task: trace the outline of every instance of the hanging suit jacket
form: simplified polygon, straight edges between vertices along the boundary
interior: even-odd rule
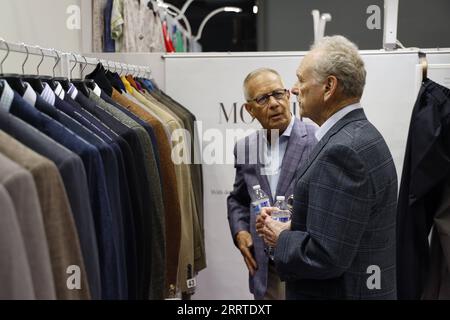
[[[90,293],[83,260],[80,248],[79,240],[66,192],[60,175],[54,163],[36,153],[23,145],[4,133],[0,132],[0,152],[6,155],[26,169],[29,170],[33,177],[38,195],[47,239],[48,243],[57,299],[90,299]],[[73,265],[78,266],[80,271],[79,276],[81,288],[74,290],[68,288],[67,283],[68,278],[67,269]]]
[[[35,298],[32,276],[22,235],[12,200],[4,186],[0,182],[0,284],[0,300],[30,300]],[[0,160],[0,167],[4,166],[2,160]]]
[[[206,266],[205,242],[204,229],[204,219],[203,196],[203,184],[202,165],[194,163],[196,159],[200,159],[200,155],[201,151],[199,147],[198,133],[195,126],[196,118],[191,112],[163,92],[156,88],[149,87],[144,81],[140,81],[141,85],[145,88],[143,91],[145,97],[152,101],[155,99],[165,108],[169,109],[181,119],[185,128],[189,131],[191,138],[191,159],[192,163],[190,166],[192,180],[194,191],[195,202],[198,218],[200,232],[195,232],[194,237],[197,238],[193,240],[196,244],[195,269],[196,273],[207,267]]]
[[[43,300],[52,300],[56,299],[55,289],[46,234],[45,232],[43,218],[34,181],[30,173],[2,154],[0,149],[0,182],[8,192],[15,209],[16,218],[19,226],[25,247],[27,259],[29,264],[34,289],[33,294],[36,299]],[[5,134],[0,130],[0,136]],[[0,137],[0,141],[5,142]]]
[[[104,143],[100,143],[101,152],[105,152],[107,149],[111,149],[109,153],[108,158],[111,158],[111,150],[113,153],[112,157],[117,159],[117,171],[112,167],[113,171],[108,171],[108,186],[116,185],[111,189],[113,196],[119,200],[120,206],[116,204],[120,217],[117,226],[124,225],[119,229],[123,234],[123,258],[126,262],[126,270],[127,278],[123,277],[127,282],[127,286],[123,286],[124,290],[128,286],[128,293],[124,292],[123,297],[133,300],[136,299],[137,283],[137,259],[135,237],[135,222],[133,219],[132,207],[130,198],[128,181],[126,175],[125,162],[121,147],[124,142],[114,133],[93,115],[85,110],[76,102],[66,94],[65,101],[71,108],[66,107],[62,110],[85,127],[97,133],[102,139]],[[105,143],[110,147],[105,148]],[[116,171],[117,175],[111,174]],[[97,143],[92,141],[94,145]],[[107,167],[104,169],[112,169]],[[91,137],[86,139],[93,139]]]
[[[175,164],[175,170],[177,181],[178,193],[180,197],[181,217],[181,241],[179,257],[178,280],[178,284],[182,293],[192,293],[187,285],[187,281],[195,276],[194,272],[195,268],[195,256],[194,233],[200,231],[194,227],[199,225],[195,220],[197,216],[195,209],[195,202],[193,194],[191,176],[188,164],[183,163],[181,164]],[[153,104],[149,105],[141,95],[133,91],[134,95],[130,97],[135,99],[134,105],[139,108],[149,111],[161,119],[168,132],[172,135],[174,131],[183,128],[180,122],[168,112]],[[184,143],[183,148],[187,148]]]
[[[382,136],[367,119],[362,108],[349,113],[332,127],[319,142],[311,153],[308,163],[299,169],[294,194],[294,210],[291,223],[291,230],[285,230],[280,234],[275,250],[275,265],[281,280],[286,281],[286,299],[396,299],[395,238],[395,213],[397,201],[397,176],[392,156]],[[373,274],[372,267],[379,271],[374,275],[379,281],[379,285],[369,277]]]
[[[180,245],[180,214],[181,216],[179,199],[176,181],[175,169],[171,159],[171,150],[168,138],[161,123],[149,113],[142,109],[130,106],[128,110],[148,123],[153,129],[158,141],[157,146],[161,161],[161,180],[163,189],[163,193],[165,214],[165,230],[167,242],[166,247],[166,297],[168,295],[170,288],[176,286],[177,273],[178,267],[178,257]],[[93,95],[91,99],[96,99]]]
[[[261,174],[262,166],[259,161],[258,150],[253,147],[260,144],[263,140],[259,135],[263,134],[259,131],[237,142],[234,150],[236,162],[235,166],[236,170],[235,182],[233,188],[233,190],[227,198],[228,218],[232,239],[235,241],[237,233],[244,230],[250,232],[252,236],[254,250],[254,254],[258,267],[254,276],[250,276],[249,280],[250,290],[258,300],[263,299],[267,289],[268,261],[268,256],[264,250],[265,246],[263,239],[257,235],[255,226],[256,218],[250,211],[251,202],[255,201],[255,197],[253,186],[258,185],[269,195],[270,201],[273,205],[274,201],[267,176]],[[295,120],[283,160],[276,195],[284,196],[287,198],[293,194],[295,182],[295,175],[299,166],[307,162],[310,153],[316,143],[314,134],[315,128],[302,122],[298,119]],[[238,154],[245,150],[245,158]],[[253,164],[251,159],[258,159],[258,163]],[[239,159],[245,160],[244,164],[238,163]]]
[[[201,165],[194,164],[194,149],[195,145],[194,124],[190,114],[186,113],[183,109],[171,103],[170,106],[159,101],[148,93],[144,93],[143,96],[148,100],[147,103],[152,103],[169,112],[183,125],[184,129],[188,130],[189,134],[191,150],[189,150],[190,154],[191,154],[189,167],[192,185],[192,194],[194,199],[195,211],[196,215],[194,218],[194,262],[195,272],[199,272],[206,268],[206,258],[204,238],[203,217],[203,199],[202,190]]]
[[[205,246],[204,229],[204,219],[203,196],[203,183],[202,164],[194,164],[196,158],[194,156],[196,151],[201,153],[199,146],[199,137],[195,127],[196,118],[192,113],[180,104],[161,91],[152,90],[154,91],[149,91],[149,94],[164,104],[168,108],[169,108],[178,115],[182,119],[185,126],[189,131],[192,139],[191,150],[192,165],[190,166],[192,179],[195,190],[195,198],[201,232],[200,234],[203,248]],[[196,260],[196,269],[201,268],[197,272],[206,267],[206,257],[204,256]],[[198,159],[200,159],[201,154],[197,154]],[[203,256],[206,253],[202,252]],[[195,136],[197,139],[193,140]],[[197,145],[197,151],[195,148]]]
[[[0,112],[0,128],[15,139],[41,155],[53,161],[57,166],[63,180],[67,193],[76,224],[90,287],[92,299],[101,299],[101,291],[99,257],[93,217],[91,206],[89,200],[89,192],[85,169],[82,160],[75,154],[18,118],[4,112]]]
[[[441,237],[443,231],[449,220],[441,220],[445,210],[438,210],[442,203],[447,199],[442,191],[450,179],[450,90],[426,78],[423,83],[413,110],[408,137],[400,190],[397,217],[397,258],[398,270],[397,274],[399,299],[421,299],[431,265],[439,261],[430,261],[428,237],[435,218],[440,222],[435,227],[440,235],[441,245],[443,249],[448,248],[448,239]],[[440,217],[434,216],[439,211]]]
[[[40,112],[36,108],[29,104],[9,87],[6,82],[3,82],[4,88],[0,100],[0,108],[19,118],[77,154],[81,157],[86,171],[88,181],[89,193],[89,198],[93,212],[98,213],[94,216],[101,269],[103,271],[101,274],[102,297],[106,299],[118,299],[118,271],[115,263],[110,262],[116,260],[113,236],[110,227],[109,219],[111,216],[111,204],[108,196],[104,169],[101,157],[97,149],[51,118]]]
[[[145,243],[150,259],[146,268],[148,275],[144,281],[145,291],[145,297],[152,299],[162,299],[164,295],[165,279],[165,246],[166,248],[165,227],[164,206],[161,186],[161,182],[156,159],[151,140],[145,129],[134,120],[118,109],[102,100],[91,95],[91,98],[96,100],[98,106],[112,114],[124,124],[135,132],[139,139],[139,145],[142,150],[142,157],[135,157],[144,163],[136,167],[143,169],[146,181],[149,187],[144,190],[144,194],[145,200],[148,205],[144,205],[144,217],[147,222],[145,230],[151,240]]]

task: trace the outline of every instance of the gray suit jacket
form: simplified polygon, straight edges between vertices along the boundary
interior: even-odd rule
[[[228,218],[232,236],[234,241],[237,233],[243,230],[249,231],[252,235],[254,247],[254,254],[258,267],[255,275],[249,279],[250,290],[254,295],[256,299],[263,299],[267,289],[268,256],[264,251],[265,246],[263,240],[256,234],[255,223],[256,217],[250,214],[250,204],[255,198],[253,186],[258,184],[269,196],[272,205],[274,201],[267,176],[261,174],[262,167],[261,163],[252,164],[252,159],[257,159],[255,148],[249,149],[258,144],[258,136],[263,132],[259,131],[239,141],[235,147],[235,158],[238,160],[236,152],[245,148],[245,164],[235,163],[236,175],[233,190],[227,199],[228,213]],[[295,118],[294,125],[292,131],[282,163],[282,167],[276,193],[278,195],[288,197],[293,194],[295,182],[295,174],[300,165],[306,163],[310,153],[317,141],[314,136],[315,128]]]
[[[308,163],[300,169],[294,195],[294,211],[290,230],[281,233],[275,251],[275,263],[281,279],[286,281],[286,299],[396,299],[395,229],[397,194],[397,179],[395,167],[389,150],[382,136],[367,119],[362,108],[351,112],[333,126],[313,150]],[[379,266],[380,272],[372,271],[371,266]],[[378,278],[380,282],[381,287],[373,286]]]
[[[20,230],[31,274],[34,290],[33,294],[37,300],[52,300],[56,299],[55,287],[54,283],[49,250],[42,213],[36,188],[32,175],[10,159],[3,155],[0,149],[0,183],[8,192],[11,200],[14,206],[16,217]],[[0,135],[4,133],[0,130]]]
[[[12,200],[11,200],[7,191],[0,182],[0,284],[0,300],[29,300],[37,298],[34,293],[33,282],[24,242]]]

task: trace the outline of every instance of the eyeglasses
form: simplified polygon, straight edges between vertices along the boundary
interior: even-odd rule
[[[267,104],[269,101],[271,96],[273,96],[276,100],[280,100],[286,97],[286,95],[288,92],[288,90],[286,89],[279,89],[270,93],[262,95],[259,96],[254,99],[247,101],[250,102],[256,102],[258,105],[263,106],[267,105]]]

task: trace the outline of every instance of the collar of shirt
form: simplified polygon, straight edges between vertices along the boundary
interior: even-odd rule
[[[54,91],[55,94],[62,100],[64,100],[65,94],[65,93],[61,84],[59,83],[61,82],[56,82],[57,84],[57,86],[55,90]]]
[[[35,106],[37,98],[37,94],[36,93],[28,82],[24,82],[24,84],[26,88],[25,92],[23,96],[23,99],[29,103],[30,105]]]
[[[284,140],[288,140],[285,138],[289,138],[292,132],[293,127],[295,122],[295,118],[292,114],[291,119],[291,120],[288,126],[280,137],[279,138],[281,143]],[[266,135],[264,134],[263,133],[263,137],[264,141],[268,144],[268,146],[270,145]],[[270,147],[267,149],[271,149]]]
[[[0,79],[0,83],[1,82],[3,86],[3,90],[2,94],[0,98],[0,109],[4,110],[8,112],[9,112],[10,109],[14,98],[14,92],[7,82],[6,80]]]
[[[285,130],[281,136],[284,137],[290,137],[295,122],[295,118],[292,114],[291,116],[291,120],[288,126]]]
[[[78,95],[78,91],[76,87],[71,83],[68,91],[67,92],[74,101]]]
[[[52,90],[48,83],[44,83],[44,88],[41,94],[41,96],[45,101],[53,106],[55,105],[55,101],[56,99],[55,94]]]
[[[315,134],[317,141],[320,141],[326,134],[335,124],[349,113],[354,110],[362,108],[361,104],[360,103],[357,103],[350,105],[343,108],[334,114],[324,122],[316,132]]]
[[[94,87],[93,92],[99,97],[100,97],[102,92],[100,87],[94,82]]]

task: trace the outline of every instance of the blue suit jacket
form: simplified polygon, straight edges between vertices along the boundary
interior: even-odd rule
[[[262,165],[257,156],[257,149],[258,141],[264,141],[258,137],[263,133],[259,131],[237,142],[235,149],[235,159],[238,160],[237,155],[238,150],[245,150],[245,164],[235,163],[236,175],[233,190],[227,199],[228,211],[228,218],[232,236],[234,242],[237,232],[244,230],[248,231],[252,234],[254,254],[258,267],[254,276],[249,278],[250,291],[254,294],[255,299],[263,299],[267,289],[268,256],[264,251],[265,245],[262,239],[256,234],[255,221],[256,217],[250,214],[250,204],[255,198],[253,186],[258,184],[269,195],[271,204],[274,203],[267,176],[261,174]],[[312,149],[317,142],[314,135],[315,129],[313,126],[306,124],[295,118],[294,124],[284,157],[282,161],[282,167],[276,193],[276,195],[283,195],[287,198],[293,194],[295,182],[295,174],[300,165],[306,163],[309,155]],[[257,163],[252,164],[252,159],[258,159]]]
[[[395,229],[397,196],[397,178],[392,156],[382,136],[367,119],[362,108],[349,113],[332,127],[313,150],[308,163],[300,169],[294,193],[294,211],[290,230],[282,231],[275,249],[275,264],[281,279],[286,281],[286,299],[396,299]],[[376,279],[380,280],[378,288]]]

